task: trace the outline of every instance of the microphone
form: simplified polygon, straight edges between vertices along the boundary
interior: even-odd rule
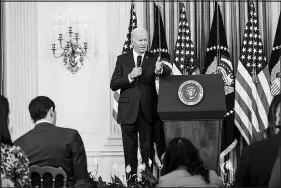
[[[141,67],[141,64],[142,56],[138,55],[140,56],[137,56],[137,67]],[[137,80],[139,80],[139,76],[140,77],[139,75],[136,79]]]

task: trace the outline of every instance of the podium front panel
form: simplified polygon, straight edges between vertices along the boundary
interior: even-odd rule
[[[202,120],[217,120],[222,119],[226,113],[226,109],[224,87],[222,77],[221,75],[172,75],[160,79],[159,91],[158,102],[158,113],[162,120],[167,121],[179,121]],[[203,98],[198,104],[194,105],[186,105],[179,99],[178,92],[180,85],[188,80],[193,80],[198,82],[203,88]]]

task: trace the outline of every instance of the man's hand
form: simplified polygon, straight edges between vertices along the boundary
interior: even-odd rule
[[[133,79],[141,75],[142,73],[142,68],[140,67],[134,67],[131,73],[129,74],[131,79]]]
[[[159,56],[156,63],[155,68],[155,73],[157,74],[161,74],[161,73],[163,69],[163,61],[161,60],[160,62],[160,56]]]

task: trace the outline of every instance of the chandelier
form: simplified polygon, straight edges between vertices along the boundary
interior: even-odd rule
[[[63,60],[64,64],[69,71],[73,74],[77,73],[81,68],[84,64],[83,63],[85,55],[86,57],[88,47],[86,41],[82,44],[79,43],[80,38],[80,34],[77,32],[73,32],[73,28],[70,24],[71,22],[70,17],[71,9],[69,9],[69,22],[67,25],[67,30],[64,34],[59,31],[58,37],[59,38],[55,39],[55,27],[53,24],[53,32],[54,42],[52,45],[53,56],[56,58],[63,57]],[[85,25],[85,36],[87,29],[87,25]],[[56,44],[56,40],[59,40],[58,44]],[[56,53],[57,49],[61,53]],[[55,46],[58,45],[58,47]]]

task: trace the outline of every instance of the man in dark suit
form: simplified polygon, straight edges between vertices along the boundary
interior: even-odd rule
[[[137,173],[137,162],[138,134],[139,132],[140,149],[143,163],[145,163],[147,168],[152,155],[151,149],[152,145],[151,140],[151,133],[152,127],[155,122],[157,113],[157,94],[155,84],[155,78],[156,74],[160,76],[170,75],[171,69],[167,66],[165,66],[165,62],[160,60],[156,55],[147,52],[148,39],[147,32],[144,28],[137,28],[132,31],[131,35],[133,50],[117,57],[116,66],[111,79],[110,88],[114,91],[121,89],[120,96],[118,103],[118,113],[117,122],[121,125],[126,171],[126,177],[128,182],[129,176]]]
[[[73,185],[77,180],[89,177],[87,169],[87,160],[83,142],[77,130],[72,129],[68,128],[56,127],[56,116],[55,105],[53,101],[47,97],[43,96],[38,96],[30,102],[29,107],[30,115],[35,125],[34,129],[29,131],[14,142],[14,145],[20,146],[26,154],[29,160],[29,166],[35,165],[40,166],[45,166],[62,167],[66,173],[68,178],[66,183],[69,185]],[[51,179],[46,181],[50,181]]]

